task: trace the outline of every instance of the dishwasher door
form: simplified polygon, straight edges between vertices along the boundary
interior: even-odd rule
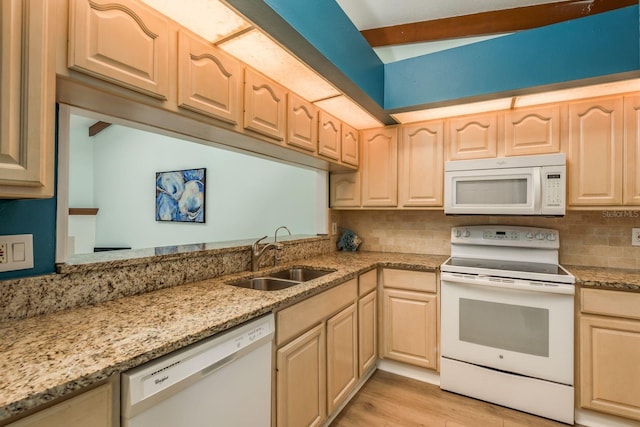
[[[274,317],[270,314],[131,370],[122,374],[122,427],[248,427],[271,426],[271,410],[272,346],[274,331]]]

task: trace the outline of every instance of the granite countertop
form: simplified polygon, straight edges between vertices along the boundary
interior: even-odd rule
[[[627,291],[640,292],[640,271],[628,269],[619,269],[600,267],[570,266],[563,266],[576,277],[576,283],[584,287],[594,287],[606,289],[621,290]]]
[[[159,290],[140,295],[127,297],[95,305],[0,324],[0,421],[16,416],[28,410],[96,383],[121,372],[225,330],[258,316],[295,302],[350,279],[375,266],[402,268],[434,272],[447,256],[363,252],[353,253],[335,253],[280,265],[278,270],[288,266],[305,266],[336,269],[334,273],[282,291],[266,292],[229,286],[223,282],[255,275],[249,272],[240,273]],[[275,269],[264,269],[261,274]]]

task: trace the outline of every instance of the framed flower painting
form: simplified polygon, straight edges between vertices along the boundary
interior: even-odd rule
[[[184,222],[205,223],[205,198],[206,168],[176,171],[160,172],[156,172],[156,221]]]

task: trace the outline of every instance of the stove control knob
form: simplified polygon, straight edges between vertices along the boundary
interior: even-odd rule
[[[455,233],[455,237],[461,237],[462,233],[461,230],[457,229],[454,230]]]
[[[465,229],[463,236],[466,237],[470,237],[470,233],[471,234],[469,230],[467,229]]]
[[[529,232],[528,234],[527,232],[526,238],[529,239],[533,239],[534,236],[533,233]]]
[[[538,232],[535,236],[536,239],[538,240],[542,240],[546,237],[540,232]]]
[[[547,233],[546,239],[549,241],[555,241],[556,239],[556,237],[554,233],[549,233],[548,235]]]

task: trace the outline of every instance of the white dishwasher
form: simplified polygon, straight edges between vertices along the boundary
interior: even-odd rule
[[[248,427],[271,426],[271,409],[272,347],[274,331],[274,315],[269,314],[145,364],[122,374],[122,427]]]

